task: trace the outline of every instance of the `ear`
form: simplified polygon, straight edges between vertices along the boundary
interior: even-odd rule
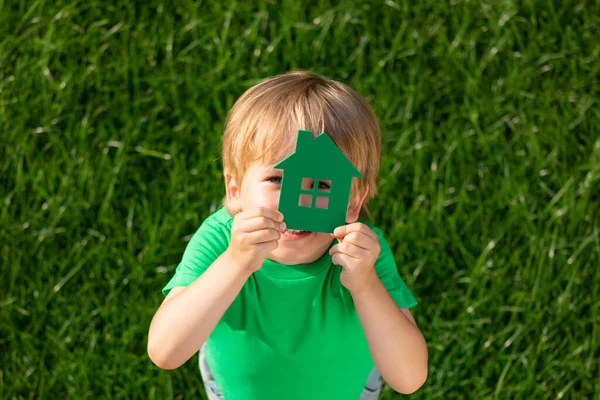
[[[353,199],[351,199],[348,208],[346,216],[346,223],[348,224],[356,222],[358,220],[362,206],[367,196],[369,191],[367,187],[363,193]]]
[[[226,195],[227,207],[235,214],[241,210],[239,198],[240,192],[240,186],[237,182],[235,178],[230,174],[224,174],[225,181]]]

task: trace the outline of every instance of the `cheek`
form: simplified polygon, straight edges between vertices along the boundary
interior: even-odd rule
[[[259,185],[249,187],[243,194],[242,199],[244,209],[245,208],[256,207],[262,207],[272,209],[277,209],[279,196],[279,192],[277,191],[269,190],[263,186]]]
[[[327,233],[317,232],[315,236],[314,237],[314,242],[316,246],[317,244],[319,248],[326,248],[330,246],[333,240],[333,239],[330,234]]]

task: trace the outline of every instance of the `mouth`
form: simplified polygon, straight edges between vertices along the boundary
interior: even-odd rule
[[[299,230],[288,229],[283,233],[290,234],[301,234],[309,231]]]
[[[281,238],[282,240],[287,241],[299,240],[308,236],[312,233],[311,232],[302,230],[297,230],[287,229],[286,231],[282,233]]]

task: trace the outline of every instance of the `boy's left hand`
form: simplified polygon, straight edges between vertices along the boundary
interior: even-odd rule
[[[374,280],[378,279],[374,267],[376,261],[380,252],[380,247],[378,237],[370,228],[359,222],[337,227],[332,235],[340,241],[332,247],[329,252],[332,257],[333,264],[342,266],[342,270],[340,278],[342,284],[351,292],[358,292],[371,284]]]

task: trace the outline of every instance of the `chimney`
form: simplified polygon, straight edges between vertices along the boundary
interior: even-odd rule
[[[308,146],[313,137],[312,132],[313,131],[307,130],[299,130],[298,133],[296,148],[296,151],[300,151],[308,148]]]

